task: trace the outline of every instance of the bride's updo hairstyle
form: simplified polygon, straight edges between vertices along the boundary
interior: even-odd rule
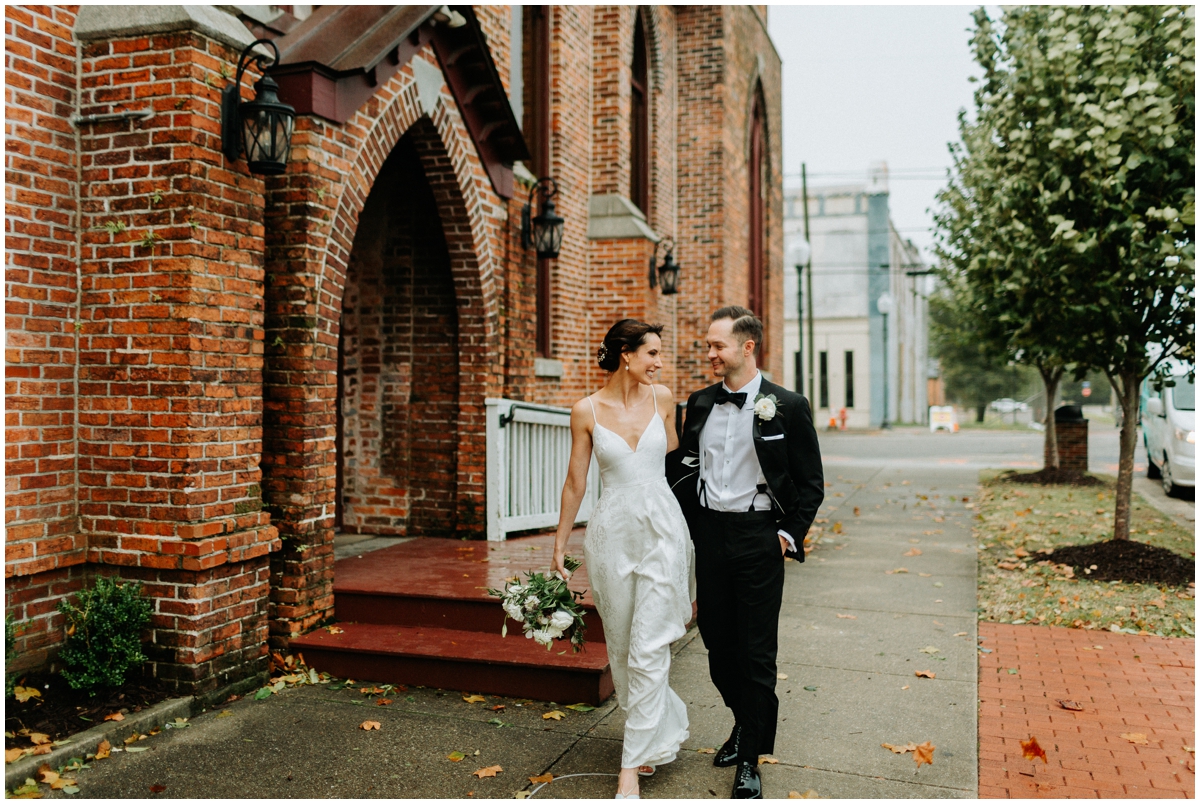
[[[643,344],[649,334],[661,335],[664,325],[653,325],[633,319],[622,319],[611,327],[597,353],[597,362],[603,370],[614,373],[620,366],[622,353],[635,352]]]

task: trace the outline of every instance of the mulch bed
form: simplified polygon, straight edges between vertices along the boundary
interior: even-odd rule
[[[102,723],[106,715],[118,712],[126,714],[138,711],[176,695],[174,691],[163,686],[159,680],[139,678],[130,680],[120,687],[99,691],[93,698],[83,691],[74,690],[60,675],[40,671],[26,673],[18,681],[18,685],[38,689],[42,695],[22,703],[13,698],[5,700],[5,748],[28,747],[32,744],[27,737],[19,735],[11,738],[7,736],[23,729],[48,735],[51,740],[62,739]]]
[[[1077,577],[1100,581],[1114,581],[1185,586],[1195,580],[1195,561],[1163,548],[1131,540],[1113,540],[1096,543],[1061,547],[1044,557],[1050,561],[1071,566],[1077,571]],[[1094,567],[1088,575],[1083,570]]]
[[[1039,485],[1065,485],[1086,487],[1091,486],[1102,486],[1106,485],[1103,481],[1088,474],[1072,470],[1054,469],[1044,469],[1031,473],[1014,473],[1001,475],[1000,479],[1006,482]]]

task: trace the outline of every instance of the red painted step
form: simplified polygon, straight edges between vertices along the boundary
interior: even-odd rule
[[[566,642],[558,643],[549,651],[523,636],[515,628],[506,639],[498,633],[442,628],[339,622],[340,634],[321,629],[291,640],[291,650],[302,652],[309,666],[338,676],[384,683],[416,685],[560,702],[598,705],[613,693],[613,683],[604,644],[597,643],[576,654]]]
[[[488,588],[502,589],[508,578],[523,577],[526,571],[547,571],[552,556],[553,536],[539,535],[494,543],[422,538],[336,562],[334,580],[335,610],[338,621],[456,629],[499,634],[505,618],[497,598],[488,595]],[[591,599],[586,566],[573,575],[570,586],[583,592],[587,643],[604,643],[603,626]],[[509,622],[510,628],[519,631],[519,623]],[[573,552],[583,553],[576,544]]]

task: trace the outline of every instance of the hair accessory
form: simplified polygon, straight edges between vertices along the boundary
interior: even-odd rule
[[[608,353],[607,344],[603,343],[602,344],[597,353],[597,362],[600,364],[604,363],[608,357]]]

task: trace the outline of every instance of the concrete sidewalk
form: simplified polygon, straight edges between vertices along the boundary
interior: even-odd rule
[[[828,537],[804,564],[789,564],[780,637],[780,725],[774,764],[762,766],[767,797],[814,790],[822,797],[975,797],[977,788],[976,699],[975,555],[964,497],[975,497],[975,472],[951,468],[831,468],[823,514]],[[350,688],[300,687],[260,701],[242,700],[193,718],[188,728],[168,731],[138,743],[144,753],[118,753],[77,774],[82,795],[89,797],[152,797],[152,786],[160,797],[445,797],[508,798],[529,789],[532,775],[614,774],[620,759],[623,716],[612,701],[592,712],[489,696],[484,703],[466,703],[458,690],[408,689],[384,707],[359,691],[366,679]],[[671,683],[688,704],[692,735],[680,757],[641,784],[645,798],[727,798],[734,769],[713,769],[710,755],[698,751],[721,745],[733,722],[708,678],[705,648],[693,630],[677,644]],[[610,798],[616,786],[614,776],[561,778],[537,791],[536,798]],[[895,754],[879,745],[928,741],[936,746],[933,765],[916,770],[912,754]],[[496,765],[504,768],[495,778],[477,778],[474,771]],[[366,719],[380,722],[378,732],[357,728]],[[934,671],[936,679],[915,678],[917,670]],[[560,720],[542,718],[553,709],[566,715]],[[458,763],[446,759],[455,750],[467,756]],[[829,533],[841,521],[843,533]]]

